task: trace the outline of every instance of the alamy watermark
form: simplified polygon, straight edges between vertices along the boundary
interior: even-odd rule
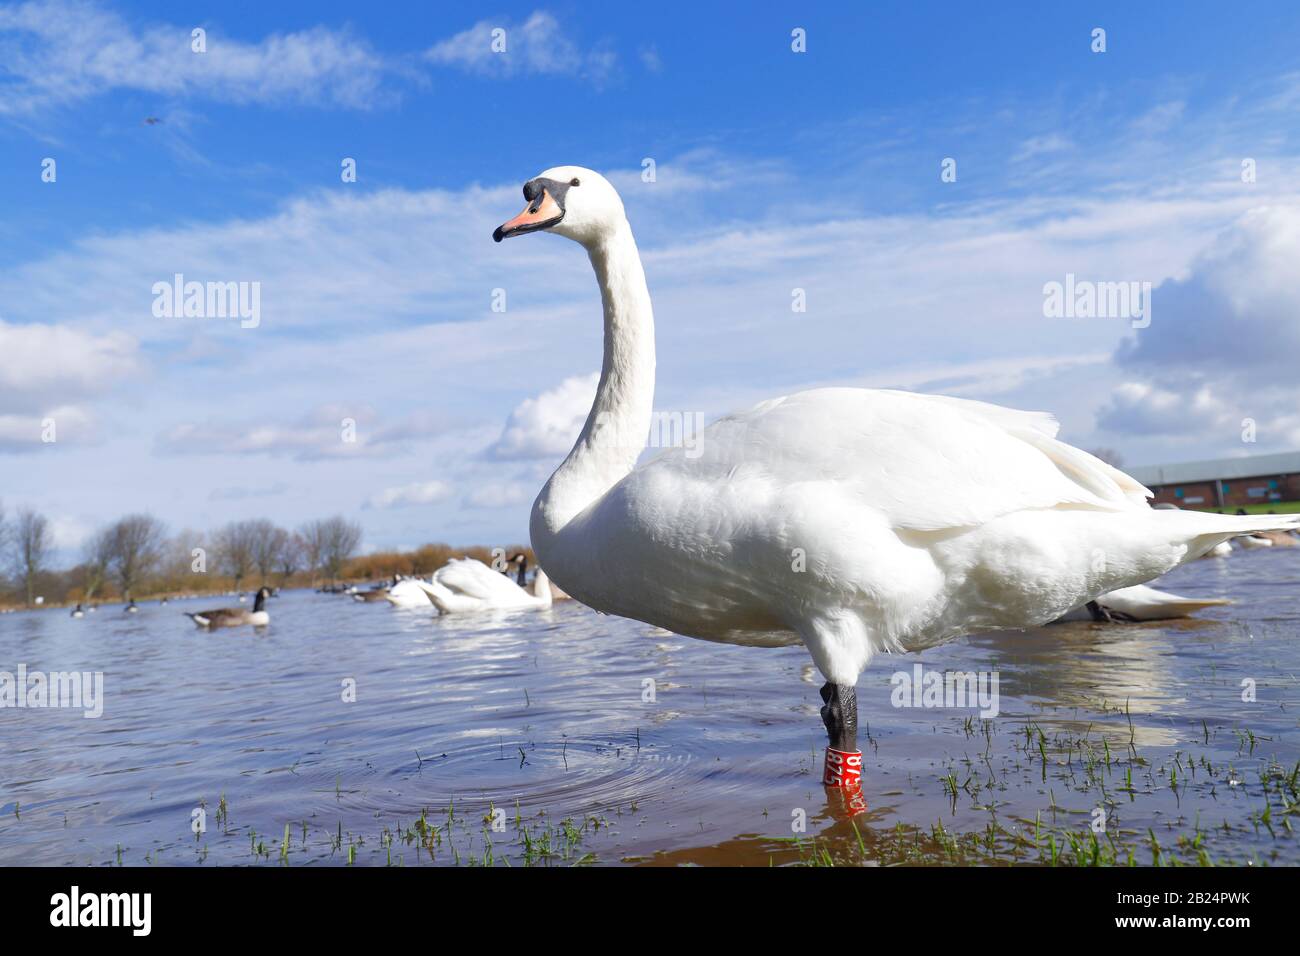
[[[0,708],[71,708],[82,709],[84,718],[93,719],[102,717],[104,672],[53,672],[29,671],[26,664],[19,664],[16,673],[0,670]]]
[[[653,411],[644,445],[635,446],[656,449],[681,447],[687,459],[697,459],[703,454],[702,435],[705,428],[705,415],[698,411]],[[608,412],[601,411],[596,418],[594,431],[604,428],[617,428],[619,420]]]
[[[152,311],[156,318],[239,318],[241,328],[257,328],[260,324],[261,287],[259,281],[198,282],[185,280],[184,274],[176,273],[171,282],[161,281],[154,283],[151,290],[154,296]]]
[[[891,704],[898,708],[925,708],[978,709],[981,718],[996,718],[999,713],[999,674],[995,671],[954,672],[927,670],[919,663],[914,665],[911,672],[897,671],[891,677]]]
[[[1151,283],[1134,281],[1098,282],[1077,279],[1073,273],[1067,273],[1064,282],[1050,281],[1043,285],[1043,315],[1048,318],[1129,318],[1134,329],[1145,329],[1151,324],[1152,312]]]

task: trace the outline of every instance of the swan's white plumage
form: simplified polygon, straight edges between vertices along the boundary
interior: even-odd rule
[[[452,559],[434,574],[431,582],[415,581],[443,613],[457,613],[495,609],[538,609],[551,606],[551,594],[547,577],[540,568],[536,572],[532,593],[520,587],[509,577],[472,558]]]
[[[866,389],[819,389],[774,399],[716,421],[687,448],[673,448],[634,468],[651,421],[655,365],[652,306],[635,242],[616,191],[596,172],[561,166],[540,177],[582,183],[568,190],[562,221],[549,229],[586,247],[601,290],[605,329],[602,371],[591,413],[576,444],[535,501],[530,532],[535,553],[565,591],[590,606],[692,636],[751,644],[805,643],[827,680],[852,686],[874,653],[925,648],[973,631],[1044,624],[1104,593],[1152,579],[1238,533],[1297,525],[1297,516],[1243,518],[1150,509],[1144,486],[1093,456],[1058,441],[1052,417],[949,397]]]
[[[388,589],[385,596],[389,603],[400,608],[431,608],[431,600],[417,581],[409,579],[404,579]]]

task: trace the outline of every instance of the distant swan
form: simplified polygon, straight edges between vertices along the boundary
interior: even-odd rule
[[[684,635],[743,644],[804,642],[824,677],[822,717],[830,740],[822,782],[848,790],[860,780],[855,683],[875,653],[921,650],[976,631],[1041,625],[1106,592],[1147,581],[1235,535],[1296,525],[1300,516],[1231,516],[1150,508],[1146,487],[1095,457],[1056,440],[1057,424],[1052,416],[943,396],[858,388],[824,388],[776,398],[716,421],[688,448],[668,448],[637,468],[652,423],[655,376],[654,320],[644,270],[621,199],[607,180],[589,169],[567,166],[549,169],[524,185],[525,210],[496,229],[495,240],[541,231],[555,232],[584,246],[599,284],[604,320],[603,365],[592,408],[572,450],[539,493],[530,520],[535,556],[566,592],[596,610],[637,619]],[[555,281],[558,273],[529,271],[527,280]]]
[[[539,609],[551,606],[552,598],[548,579],[544,571],[538,568],[535,574],[531,592],[476,559],[460,558],[451,560],[434,574],[431,582],[415,581],[442,613],[459,613],[498,609]]]
[[[210,629],[246,625],[258,627],[265,626],[269,623],[269,614],[264,608],[265,602],[270,593],[268,588],[262,587],[256,593],[253,609],[251,611],[245,608],[226,608],[195,612],[186,612],[196,625]]]

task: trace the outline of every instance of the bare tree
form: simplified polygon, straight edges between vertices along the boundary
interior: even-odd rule
[[[276,567],[279,549],[284,532],[267,519],[259,519],[249,522],[249,531],[252,542],[253,560],[260,574],[260,584],[265,586]]]
[[[298,532],[298,536],[301,541],[301,556],[311,577],[311,586],[315,587],[317,580],[317,572],[321,565],[324,552],[325,522],[321,520],[314,520],[303,525]]]
[[[356,552],[359,547],[363,531],[358,524],[348,521],[341,516],[335,516],[322,522],[322,561],[332,583],[337,582],[345,564]]]
[[[22,581],[26,597],[27,606],[32,606],[35,593],[36,578],[44,569],[51,545],[48,522],[44,516],[30,509],[22,509],[17,514],[12,535],[13,541],[12,563],[15,573]]]
[[[252,571],[255,565],[256,535],[256,521],[230,522],[217,532],[215,538],[217,566],[234,579],[235,590],[239,590],[241,581]]]
[[[107,580],[113,558],[115,545],[115,525],[100,529],[84,545],[81,570],[83,582],[83,596],[86,601],[90,601]]]
[[[281,586],[284,586],[301,565],[304,558],[304,543],[302,537],[296,533],[290,533],[282,529],[277,529],[278,533],[277,554],[277,566],[281,575]]]
[[[132,601],[132,593],[156,567],[160,558],[166,528],[158,519],[146,514],[134,514],[120,519],[113,527],[113,555],[111,566],[126,601]]]

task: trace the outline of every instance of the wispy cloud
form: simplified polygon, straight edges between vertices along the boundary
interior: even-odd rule
[[[454,492],[453,487],[445,481],[437,480],[430,480],[385,489],[369,498],[363,507],[382,509],[436,504],[450,498]]]
[[[316,408],[292,422],[286,422],[274,412],[261,419],[236,423],[209,422],[185,422],[166,429],[156,439],[156,451],[169,455],[264,455],[304,460],[388,457],[409,452],[411,441],[435,437],[446,430],[446,421],[440,416],[420,413],[394,420],[382,418],[372,407],[363,405],[331,404]]]
[[[578,76],[600,86],[608,82],[618,69],[618,55],[606,45],[600,44],[584,50],[552,14],[538,10],[521,23],[500,20],[481,20],[469,28],[436,44],[427,50],[424,57],[430,63],[460,69],[483,76],[502,77],[531,74]]]
[[[214,28],[206,33],[206,52],[194,52],[190,26],[158,25],[136,28],[119,15],[96,4],[79,0],[35,0],[0,8],[0,115],[30,115],[49,108],[63,106],[122,88],[170,96],[190,95],[237,103],[329,104],[356,109],[368,109],[388,95],[383,88],[386,63],[367,43],[345,31],[317,27],[302,31],[270,35],[256,42],[239,41]]]

